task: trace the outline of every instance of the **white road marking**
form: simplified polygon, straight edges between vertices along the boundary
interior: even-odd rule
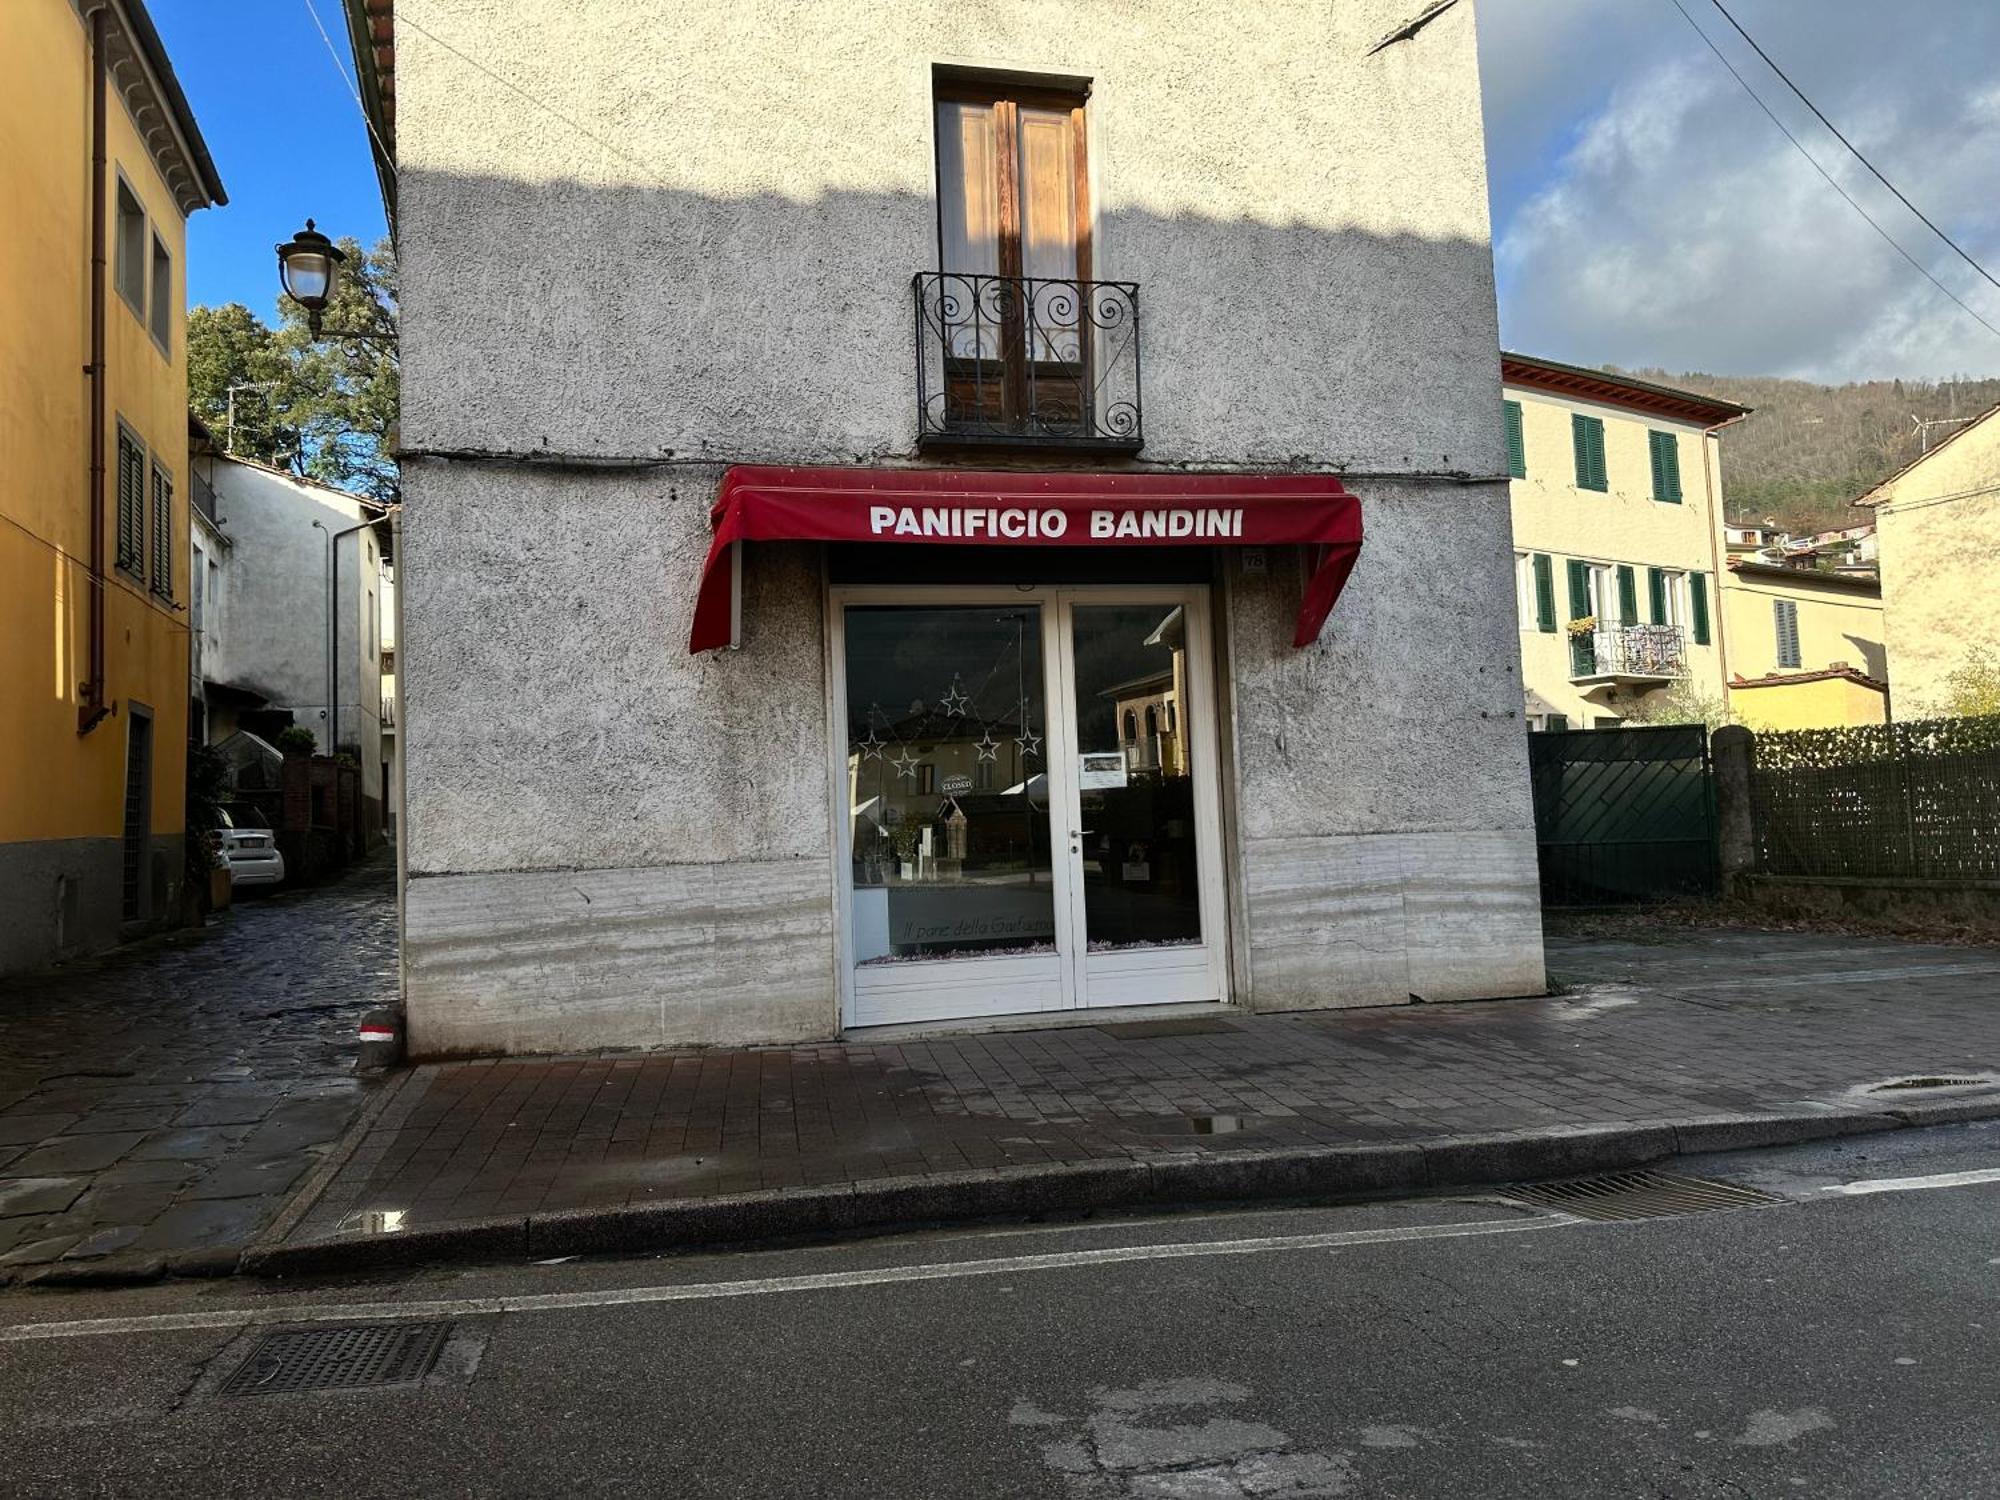
[[[1866,969],[1862,968],[1763,976],[1730,980],[1704,981],[1696,979],[1675,983],[1668,988],[1698,993],[1709,990],[1874,982],[1923,977],[2000,974],[2000,964],[1989,962],[1959,962]]]
[[[1463,1223],[1200,1242],[1146,1244],[958,1262],[929,1263],[732,1281],[606,1289],[592,1291],[392,1302],[283,1305],[0,1326],[0,1342],[39,1341],[88,1336],[238,1329],[262,1325],[428,1319],[601,1308],[650,1303],[689,1301],[1075,1269],[1126,1262],[1336,1249],[1379,1244],[1517,1233],[1578,1225],[1583,1221],[1550,1215]]]
[[[1844,1195],[1862,1195],[1966,1186],[2000,1182],[2000,1168],[1945,1173],[1913,1177],[1865,1180],[1825,1186],[1820,1191]]]

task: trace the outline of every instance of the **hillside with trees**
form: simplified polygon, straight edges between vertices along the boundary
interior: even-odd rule
[[[1642,369],[1623,373],[1749,405],[1755,413],[1722,434],[1723,483],[1730,519],[1770,520],[1793,532],[1833,529],[1863,520],[1847,502],[1923,452],[1917,420],[1939,423],[1976,416],[2000,401],[2000,378],[1926,381],[1878,380],[1835,386],[1785,378],[1720,376]],[[1955,425],[1932,425],[1927,432],[1931,447],[1958,429]]]

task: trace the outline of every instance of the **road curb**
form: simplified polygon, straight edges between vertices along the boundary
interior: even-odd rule
[[[665,1251],[926,1227],[956,1222],[1098,1211],[1282,1201],[1330,1201],[1420,1190],[1445,1190],[1641,1167],[1679,1155],[1759,1148],[2000,1116],[2000,1099],[1908,1106],[1892,1111],[1826,1108],[1449,1136],[1420,1142],[1170,1156],[952,1173],[460,1221],[388,1235],[279,1243],[268,1237],[241,1256],[241,1273],[269,1278],[369,1271],[448,1262]]]

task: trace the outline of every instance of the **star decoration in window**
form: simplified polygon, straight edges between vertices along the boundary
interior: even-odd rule
[[[980,761],[997,761],[998,742],[994,738],[990,728],[986,728],[981,741],[975,743],[975,747]]]
[[[1013,738],[1024,756],[1039,756],[1042,736],[1029,730]]]
[[[962,716],[969,702],[967,695],[961,689],[958,681],[955,677],[949,689],[940,700],[940,707],[948,714],[955,716]]]
[[[859,751],[864,759],[868,758],[881,759],[885,743],[881,741],[872,724],[865,739],[855,742],[855,749]]]
[[[918,762],[916,757],[910,754],[907,749],[902,749],[896,757],[891,757],[889,763],[895,767],[899,777],[914,781]]]

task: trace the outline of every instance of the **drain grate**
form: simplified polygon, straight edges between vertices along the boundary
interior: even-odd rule
[[[1925,1075],[1898,1079],[1870,1087],[1869,1093],[1978,1086],[1988,1084],[1993,1080],[1978,1077]]]
[[[1095,1029],[1107,1035],[1127,1039],[1235,1032],[1242,1029],[1232,1022],[1218,1018],[1193,1017],[1182,1019],[1169,1019],[1099,1024]]]
[[[1566,1181],[1515,1185],[1503,1190],[1502,1197],[1531,1206],[1552,1209],[1580,1218],[1603,1221],[1638,1220],[1685,1216],[1775,1205],[1788,1200],[1740,1185],[1653,1171],[1633,1171]]]
[[[452,1325],[444,1321],[412,1324],[368,1324],[276,1333],[258,1345],[224,1384],[221,1394],[229,1396],[339,1389],[402,1384],[420,1380],[433,1369]]]

